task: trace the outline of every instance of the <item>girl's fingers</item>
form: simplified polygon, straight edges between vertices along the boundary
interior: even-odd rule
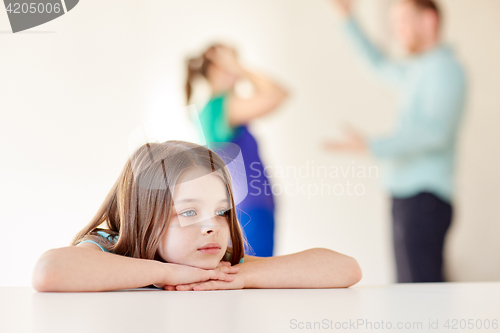
[[[229,281],[229,282],[234,280],[234,276],[231,274],[227,274],[219,270],[211,270],[208,277],[206,280],[216,280]]]
[[[219,270],[221,272],[228,274],[233,274],[238,272],[239,271],[239,267],[233,266],[220,266],[215,269]]]
[[[181,291],[185,291],[194,290],[193,288],[202,283],[191,283],[193,284],[177,285],[175,288],[176,290]]]
[[[210,283],[206,282],[208,283],[204,283],[194,287],[193,290],[199,291],[212,290],[211,288],[210,290]]]
[[[193,290],[198,291],[220,290],[228,288],[227,287],[227,282],[219,281],[207,281],[209,282],[202,283],[196,286],[193,286]]]
[[[234,281],[235,277],[234,275],[230,274],[225,274],[225,275],[224,279],[220,279],[220,280],[228,282],[230,282]]]

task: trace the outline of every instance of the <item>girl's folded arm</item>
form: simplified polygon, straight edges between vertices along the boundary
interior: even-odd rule
[[[100,291],[136,288],[158,283],[164,280],[168,270],[167,264],[152,260],[139,259],[103,252],[97,245],[90,243],[82,243],[77,246],[71,246],[48,250],[38,259],[33,272],[32,285],[38,291]]]
[[[244,263],[236,265],[240,268],[238,274],[244,275],[245,288],[335,288],[352,286],[361,280],[362,274],[360,267],[356,260],[353,258],[331,250],[323,248],[315,248],[288,255],[262,258],[246,256]]]
[[[245,255],[244,258],[244,262],[248,262],[255,261],[259,260],[266,259],[266,257],[259,257],[255,256]]]

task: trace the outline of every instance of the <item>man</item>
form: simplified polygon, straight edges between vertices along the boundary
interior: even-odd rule
[[[442,253],[446,233],[451,223],[454,188],[453,181],[456,137],[464,108],[464,98],[466,91],[465,76],[461,66],[455,58],[451,49],[440,42],[440,11],[433,0],[400,0],[393,7],[392,17],[394,32],[398,42],[410,56],[407,61],[397,62],[389,59],[366,38],[352,15],[352,0],[331,0],[345,17],[344,27],[349,37],[359,52],[382,79],[397,86],[400,94],[399,113],[397,125],[393,133],[384,137],[366,140],[362,135],[352,129],[346,132],[348,138],[342,142],[327,142],[327,148],[334,151],[368,151],[387,164],[385,184],[392,197],[393,236],[396,261],[398,282],[444,282],[442,270],[443,262]]]

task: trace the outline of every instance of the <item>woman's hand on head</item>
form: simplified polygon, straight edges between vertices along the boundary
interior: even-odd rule
[[[239,268],[235,266],[231,266],[230,262],[220,262],[216,268],[212,270],[208,270],[185,265],[166,263],[161,263],[164,265],[166,274],[162,281],[153,285],[159,288],[168,290],[166,286],[172,286],[197,283],[209,281],[217,281],[230,282],[234,280]]]
[[[229,73],[237,76],[241,76],[243,71],[242,67],[239,62],[237,58],[235,50],[227,46],[220,45],[211,50],[206,54],[207,58],[211,61],[218,67]]]
[[[221,261],[217,267],[216,270],[226,273],[233,277],[232,281],[216,279],[212,279],[207,281],[191,283],[174,285],[166,285],[163,289],[170,291],[185,291],[194,290],[198,291],[207,290],[216,290],[239,289],[244,289],[244,280],[242,275],[238,274],[238,269],[237,265],[233,266],[228,262]]]

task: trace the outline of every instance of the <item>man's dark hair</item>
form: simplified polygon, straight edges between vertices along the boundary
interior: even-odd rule
[[[418,9],[423,10],[431,10],[435,12],[439,21],[441,20],[441,12],[437,4],[434,0],[406,0],[408,1],[417,7]]]

